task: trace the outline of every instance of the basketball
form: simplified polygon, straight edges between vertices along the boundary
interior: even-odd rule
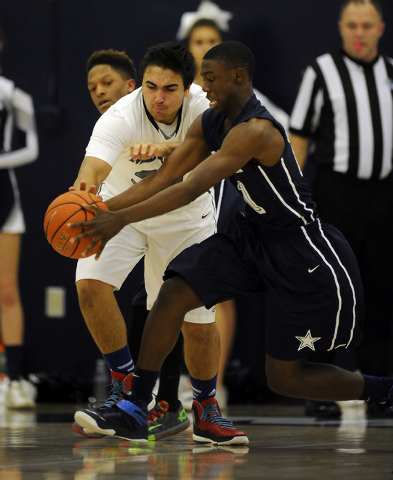
[[[66,224],[71,223],[89,221],[94,218],[94,213],[86,210],[81,206],[86,204],[109,210],[99,197],[91,193],[84,191],[69,191],[57,197],[49,206],[45,214],[44,221],[44,229],[47,240],[56,251],[64,256],[75,259],[82,258],[82,253],[91,242],[92,238],[86,238],[74,244],[70,243],[71,238],[75,237],[85,230],[81,228],[69,228]],[[95,254],[99,247],[98,243],[86,256],[90,256]]]

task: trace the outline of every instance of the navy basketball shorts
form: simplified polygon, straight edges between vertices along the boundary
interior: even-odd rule
[[[331,351],[335,349],[356,346],[360,343],[363,317],[363,291],[356,259],[348,243],[339,231],[330,225],[322,224],[318,221],[304,227],[298,227],[290,232],[268,233],[246,219],[233,221],[234,227],[226,234],[219,233],[186,249],[169,264],[165,279],[178,273],[186,280],[207,308],[229,299],[266,291],[266,353],[275,358],[283,360],[292,360],[306,357],[313,353]]]

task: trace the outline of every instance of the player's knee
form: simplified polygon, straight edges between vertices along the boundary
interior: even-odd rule
[[[201,306],[195,294],[189,285],[181,276],[177,275],[166,280],[161,288],[156,302],[162,307],[169,305],[171,306],[176,305],[177,310],[182,312],[184,316],[189,311]]]
[[[269,388],[276,393],[285,396],[297,396],[297,392],[299,384],[299,369],[301,369],[301,364],[297,361],[284,361],[276,360],[271,357],[267,356],[266,363],[266,375]]]
[[[104,287],[108,285],[100,281],[87,279],[77,281],[77,289],[79,304],[82,311],[93,308],[97,303],[97,299],[102,297]]]
[[[4,307],[11,307],[15,305],[19,302],[19,295],[18,288],[14,285],[2,285],[0,289],[0,304]]]
[[[280,395],[287,395],[288,386],[284,380],[284,378],[282,378],[278,375],[269,375],[267,371],[267,379],[268,387],[274,392]]]
[[[219,335],[215,323],[202,324],[196,323],[184,322],[182,330],[186,341],[192,340],[192,342],[200,344],[207,343],[213,347],[217,342],[219,346]]]

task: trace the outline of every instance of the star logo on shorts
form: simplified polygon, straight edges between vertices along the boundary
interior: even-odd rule
[[[314,343],[322,338],[320,337],[312,337],[311,332],[309,329],[308,331],[304,337],[298,336],[296,336],[296,339],[299,340],[300,344],[298,350],[299,351],[302,349],[307,347],[314,351],[315,351]]]

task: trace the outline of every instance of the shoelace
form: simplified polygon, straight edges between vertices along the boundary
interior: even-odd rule
[[[202,406],[203,409],[201,417],[201,421],[208,421],[213,424],[217,424],[224,428],[228,428],[235,429],[233,423],[229,420],[221,416],[216,404],[215,403],[211,403],[204,407]]]
[[[106,401],[97,401],[90,404],[90,408],[97,409],[106,407],[110,407],[114,405],[121,399],[125,392],[124,381],[119,382],[113,378],[111,385],[111,391],[109,396]]]
[[[165,413],[167,413],[169,405],[164,401],[163,400],[158,403],[155,406],[152,410],[148,412],[148,419],[147,417],[148,422],[152,422],[159,419],[165,415]]]

